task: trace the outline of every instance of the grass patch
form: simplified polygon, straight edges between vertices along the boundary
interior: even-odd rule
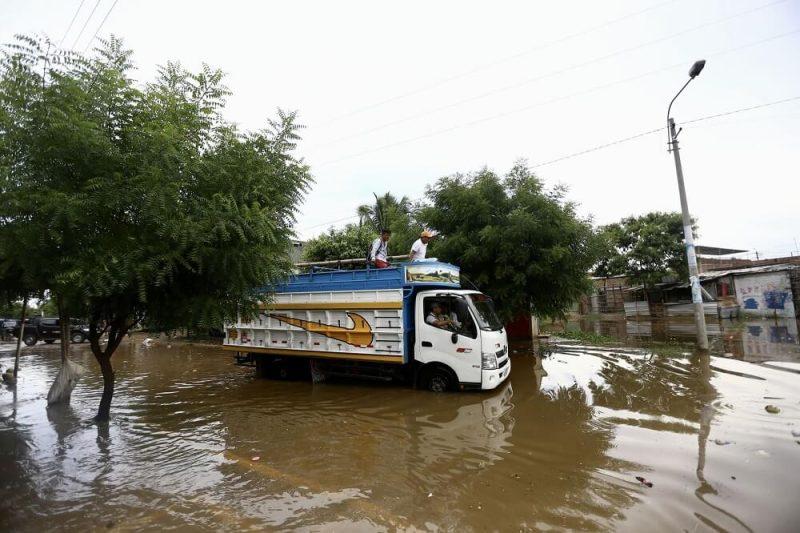
[[[612,337],[592,332],[587,332],[579,330],[571,330],[573,331],[553,332],[551,334],[557,337],[589,344],[600,345],[619,344],[621,340]]]

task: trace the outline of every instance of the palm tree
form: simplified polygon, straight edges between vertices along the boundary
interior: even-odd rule
[[[379,197],[374,192],[375,201],[374,205],[364,204],[357,208],[357,214],[359,218],[359,225],[369,224],[375,231],[379,231],[383,228],[390,227],[395,220],[400,217],[405,217],[409,215],[411,210],[411,202],[409,198],[403,195],[399,200],[389,192]]]

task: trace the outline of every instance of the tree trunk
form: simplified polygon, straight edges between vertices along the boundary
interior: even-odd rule
[[[108,421],[110,417],[110,409],[114,391],[115,377],[111,362],[111,355],[103,353],[99,355],[95,354],[97,360],[100,366],[103,379],[103,391],[99,407],[98,412],[95,418],[96,421]]]
[[[60,334],[60,339],[61,357],[62,365],[67,361],[69,350],[70,340],[70,318],[66,311],[63,301],[63,297],[58,293],[56,297],[59,316]]]
[[[68,356],[70,339],[69,333],[70,331],[69,323],[70,319],[61,294],[56,294],[56,300],[58,309],[60,333],[61,367],[48,393],[47,399],[48,405],[61,404],[69,404],[71,398],[71,394],[78,382],[84,371],[83,367],[69,360]]]
[[[17,342],[15,357],[14,368],[13,374],[16,381],[18,375],[19,361],[21,346],[22,339],[24,335],[24,330],[27,307],[28,299],[27,294],[23,299],[22,311],[21,312],[19,334]]]
[[[99,314],[93,314],[90,320],[89,329],[89,339],[92,351],[100,367],[103,378],[103,391],[97,415],[95,417],[95,421],[108,421],[110,417],[110,410],[115,384],[115,374],[111,362],[111,358],[127,333],[137,322],[126,315],[122,314],[110,322],[105,322],[101,319]],[[100,338],[108,330],[108,340],[104,350],[100,345]]]

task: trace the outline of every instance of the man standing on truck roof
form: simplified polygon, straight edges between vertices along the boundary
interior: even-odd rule
[[[369,261],[377,268],[386,268],[390,266],[388,260],[388,242],[391,236],[391,230],[384,228],[381,232],[380,236],[374,240],[370,248]]]
[[[420,237],[413,244],[409,256],[409,261],[421,260],[426,258],[426,252],[428,243],[434,234],[426,230],[421,232]]]

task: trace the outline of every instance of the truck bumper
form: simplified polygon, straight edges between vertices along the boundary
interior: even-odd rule
[[[501,384],[508,379],[511,369],[511,361],[509,357],[507,362],[503,367],[496,370],[482,370],[482,375],[481,390],[491,390],[496,388]]]

